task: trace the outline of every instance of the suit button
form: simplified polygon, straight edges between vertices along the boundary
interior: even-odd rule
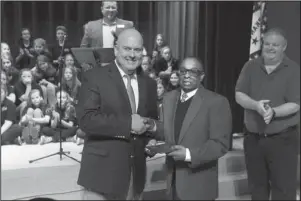
[[[130,155],[130,158],[134,158],[134,156],[132,155]]]

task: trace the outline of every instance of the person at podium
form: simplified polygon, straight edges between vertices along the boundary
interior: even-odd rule
[[[124,29],[133,28],[133,22],[117,18],[118,9],[116,1],[103,1],[101,6],[101,10],[103,15],[103,18],[93,21],[91,21],[84,25],[84,35],[82,39],[80,47],[93,47],[110,48],[114,48],[114,33],[117,37]]]

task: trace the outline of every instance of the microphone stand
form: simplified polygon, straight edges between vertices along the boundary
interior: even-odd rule
[[[70,151],[63,151],[62,144],[62,113],[60,113],[60,118],[59,125],[60,129],[59,134],[59,141],[60,147],[58,152],[52,154],[39,158],[33,160],[29,160],[29,163],[32,163],[39,160],[51,157],[51,156],[58,155],[60,156],[60,160],[62,160],[62,157],[63,155],[75,161],[80,163],[80,161],[66,154],[70,154]],[[62,59],[59,59],[59,67],[58,67],[60,79],[60,110],[62,107],[62,84],[63,72],[62,74],[63,63]],[[62,58],[64,51],[66,36],[64,36],[63,44],[61,50],[59,58]]]

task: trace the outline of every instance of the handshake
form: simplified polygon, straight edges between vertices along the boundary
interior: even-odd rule
[[[143,117],[137,114],[132,114],[132,120],[131,129],[133,134],[140,135],[146,132],[147,131],[155,131],[155,121],[149,118]]]

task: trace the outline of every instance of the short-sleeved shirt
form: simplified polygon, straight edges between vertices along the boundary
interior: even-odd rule
[[[3,102],[1,104],[1,125],[3,125],[5,121],[5,120],[12,121],[14,124],[16,121],[16,107],[14,103],[6,98],[5,98]]]
[[[270,107],[277,107],[289,102],[295,103],[300,105],[300,66],[285,56],[282,61],[272,73],[268,74],[265,68],[264,62],[262,57],[249,61],[245,64],[237,81],[236,87],[235,91],[244,93],[254,100],[256,101],[263,100],[270,100]],[[247,130],[251,132],[272,134],[273,133],[277,133],[282,131],[289,127],[294,126],[298,124],[300,115],[299,112],[285,117],[277,117],[269,124],[265,124],[263,117],[253,110],[245,109],[244,118],[244,122]]]

